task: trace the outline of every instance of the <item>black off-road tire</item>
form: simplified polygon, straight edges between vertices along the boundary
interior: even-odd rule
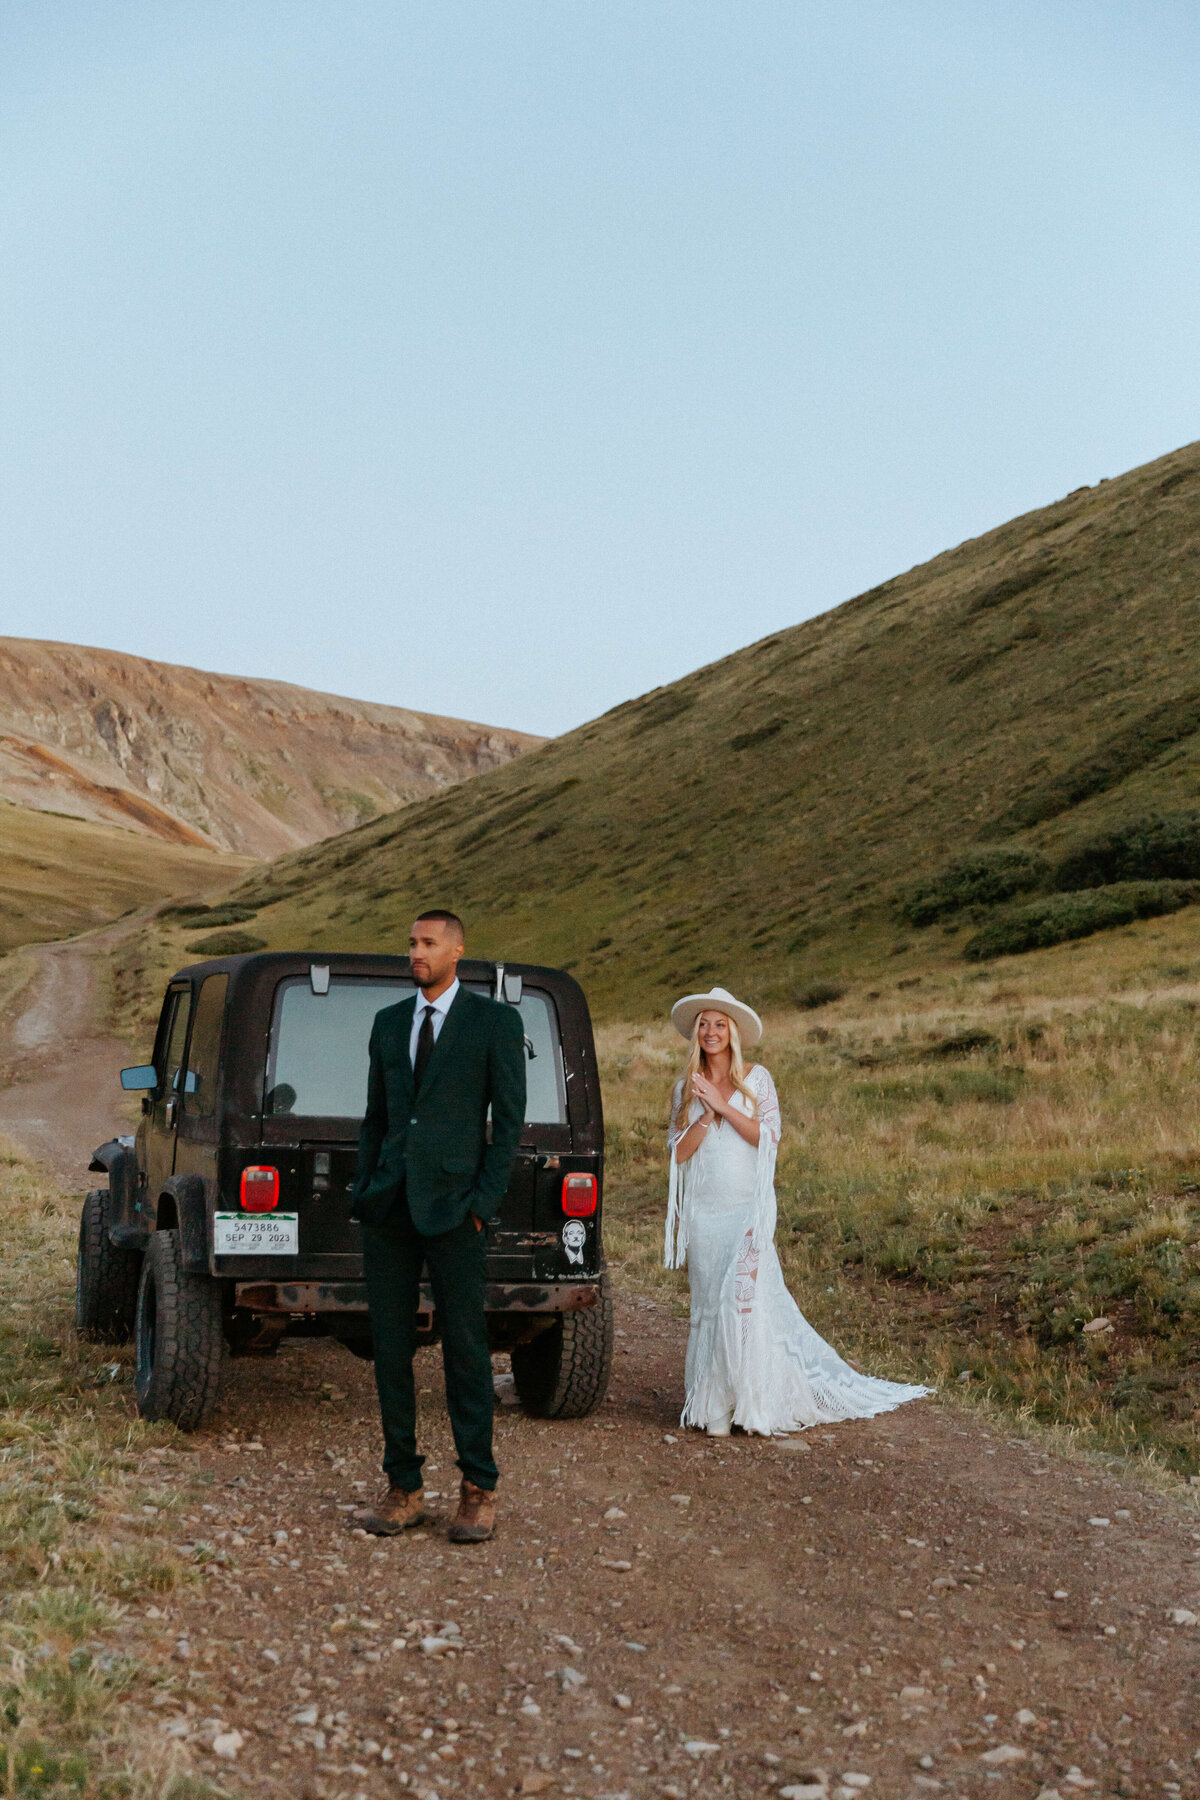
[[[517,1395],[525,1412],[537,1417],[578,1418],[590,1413],[603,1402],[610,1378],[614,1339],[613,1306],[608,1276],[602,1279],[600,1305],[586,1310],[561,1314],[552,1326],[525,1344],[512,1348],[511,1365]]]
[[[112,1205],[109,1190],[97,1190],[87,1193],[80,1217],[76,1273],[75,1322],[79,1334],[88,1341],[116,1344],[127,1343],[134,1332],[142,1257],[139,1251],[115,1248],[110,1241]]]
[[[191,1273],[182,1268],[179,1234],[175,1229],[155,1232],[145,1255],[138,1296],[136,1326],[136,1396],[139,1415],[148,1420],[169,1419],[184,1431],[194,1431],[206,1421],[216,1403],[222,1378],[225,1346],[222,1325],[221,1285],[209,1275]]]
[[[366,1361],[373,1361],[375,1353],[372,1333],[369,1328],[362,1332],[337,1333],[337,1341],[356,1358]]]

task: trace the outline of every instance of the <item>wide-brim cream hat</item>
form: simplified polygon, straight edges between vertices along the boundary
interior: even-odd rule
[[[762,1038],[763,1028],[761,1018],[752,1008],[737,999],[724,988],[714,987],[708,993],[687,995],[675,1003],[671,1011],[671,1021],[681,1036],[689,1040],[697,1017],[704,1011],[720,1011],[737,1022],[744,1048],[755,1044]]]

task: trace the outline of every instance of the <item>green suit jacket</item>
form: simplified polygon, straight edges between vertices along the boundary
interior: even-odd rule
[[[352,1193],[351,1217],[370,1226],[383,1223],[404,1193],[415,1228],[426,1237],[457,1228],[470,1211],[485,1222],[495,1215],[506,1188],[523,1127],[526,1096],[524,1033],[518,1010],[460,987],[441,1026],[418,1094],[415,1090],[409,1043],[418,995],[377,1013],[372,1029],[367,1106],[360,1133],[358,1165]],[[486,1128],[491,1107],[491,1142]]]

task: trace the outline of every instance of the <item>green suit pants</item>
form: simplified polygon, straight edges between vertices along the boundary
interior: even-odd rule
[[[487,1229],[478,1229],[470,1215],[453,1229],[435,1236],[421,1236],[413,1224],[406,1200],[401,1197],[384,1223],[362,1226],[364,1265],[373,1341],[375,1374],[385,1443],[383,1469],[391,1484],[411,1491],[421,1488],[423,1456],[417,1453],[414,1371],[420,1280],[427,1266],[442,1339],[447,1404],[459,1466],[465,1478],[483,1489],[494,1490],[498,1477],[492,1446],[494,1402],[493,1377],[484,1305],[487,1244]]]

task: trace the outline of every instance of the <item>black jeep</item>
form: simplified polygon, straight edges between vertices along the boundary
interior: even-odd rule
[[[117,1137],[98,1148],[89,1168],[108,1174],[108,1186],[86,1195],[79,1234],[75,1320],[82,1334],[105,1343],[136,1339],[136,1395],[140,1415],[196,1429],[218,1399],[224,1355],[271,1355],[284,1335],[333,1335],[358,1356],[372,1356],[359,1231],[348,1215],[368,1073],[368,1041],[374,1014],[414,991],[406,957],[266,953],[213,959],[181,971],[168,983],[150,1064],[121,1072],[123,1087],[144,1092],[137,1137]],[[458,973],[465,986],[518,1009],[524,1026],[528,1090],[525,1130],[489,1247],[487,1304],[492,1347],[509,1351],[517,1395],[527,1412],[577,1418],[597,1407],[606,1392],[612,1356],[612,1310],[601,1240],[603,1122],[592,1029],[583,990],[562,970],[463,960]],[[418,1325],[424,1342],[436,1341],[439,1323],[429,1289],[423,1287]]]

